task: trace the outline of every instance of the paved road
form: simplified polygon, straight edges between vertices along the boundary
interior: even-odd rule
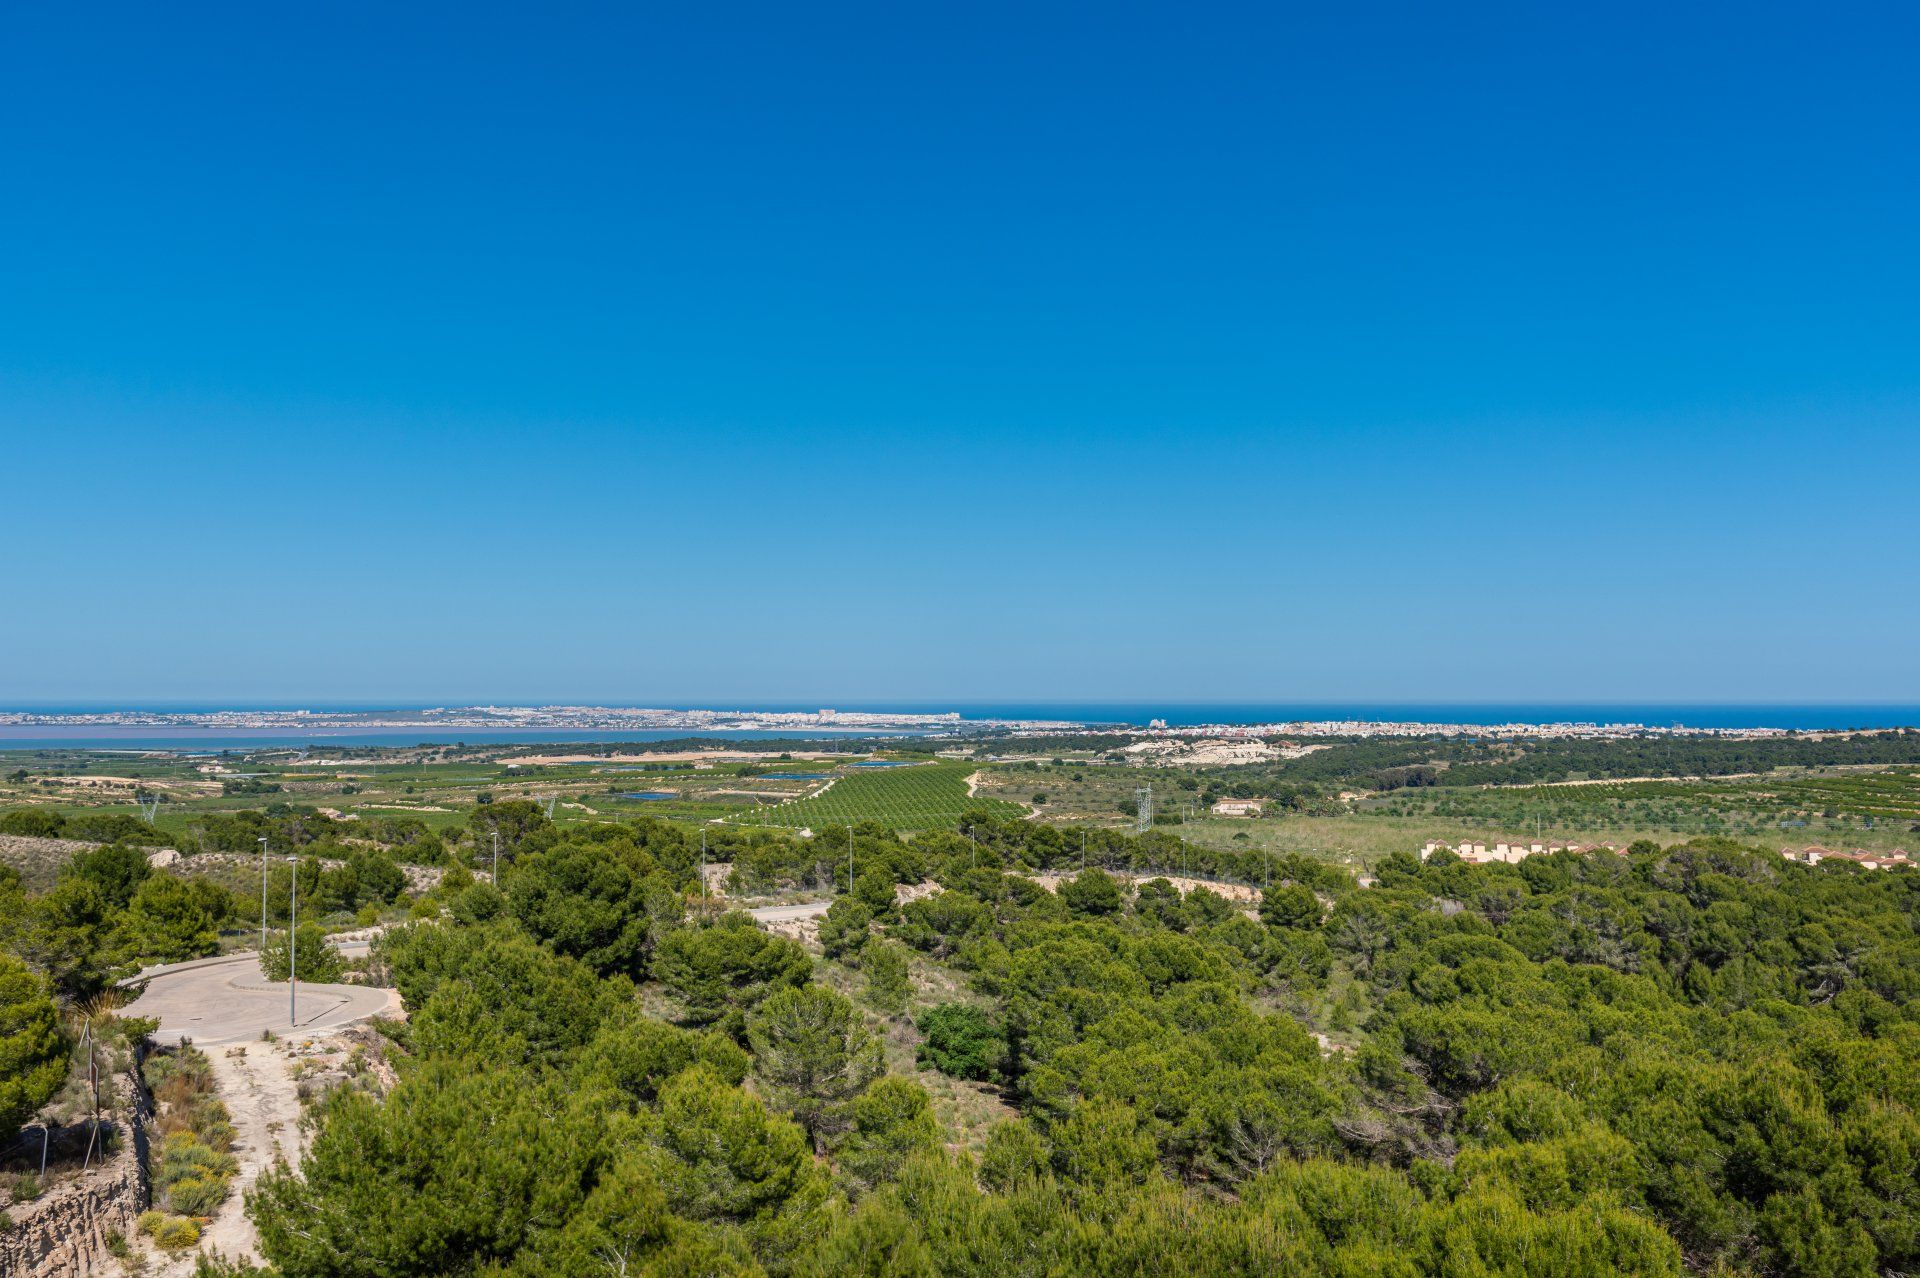
[[[820,901],[754,908],[747,912],[761,924],[787,922],[824,915],[830,906],[829,901]]]
[[[264,980],[255,951],[243,952],[146,969],[126,984],[145,986],[141,996],[123,1010],[129,1015],[158,1017],[157,1042],[176,1042],[183,1038],[208,1046],[258,1040],[266,1029],[279,1034],[335,1028],[397,1009],[397,994],[385,988],[338,984],[301,984],[297,995],[298,1024],[290,1019],[287,983]],[[756,908],[748,912],[761,924],[790,922],[824,914],[831,902],[819,901]],[[366,954],[369,940],[357,938],[334,945],[346,957]]]
[[[260,971],[257,954],[250,951],[145,970],[133,982],[146,984],[141,996],[123,1010],[126,1015],[158,1017],[160,1024],[154,1036],[160,1042],[177,1042],[184,1037],[206,1046],[258,1040],[266,1029],[280,1035],[336,1028],[386,1011],[398,998],[388,989],[353,985],[300,983],[297,998],[298,1023],[291,1019],[287,983],[266,981]],[[337,947],[346,955],[365,954],[369,943],[361,939]]]

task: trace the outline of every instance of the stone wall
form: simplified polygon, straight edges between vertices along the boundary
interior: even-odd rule
[[[0,1278],[77,1278],[114,1272],[119,1268],[107,1247],[108,1234],[117,1232],[132,1243],[137,1217],[150,1203],[145,1125],[138,1120],[121,1126],[120,1148],[101,1166],[55,1186],[37,1200],[11,1208],[13,1225],[0,1234]]]

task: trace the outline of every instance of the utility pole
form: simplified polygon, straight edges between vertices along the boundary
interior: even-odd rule
[[[260,950],[263,961],[266,954],[268,943],[267,937],[268,921],[268,841],[266,836],[260,836],[258,840],[261,851],[260,857],[261,875],[261,937]]]
[[[289,855],[288,860],[293,871],[291,885],[289,940],[290,1011],[290,1026],[297,1029],[297,859]]]
[[[1083,826],[1082,835],[1082,845],[1080,863],[1080,872],[1084,873],[1086,869],[1087,839],[1087,831]]]
[[[92,1109],[89,1124],[89,1140],[83,1162],[83,1171],[90,1167],[91,1157],[98,1134],[99,1122],[98,1118],[99,1104],[97,1064],[91,1018],[84,1021],[83,1036],[81,1046],[87,1057],[88,1078],[92,1096]]]
[[[704,826],[700,832],[700,874],[702,909],[702,917],[707,914],[707,900],[708,892],[706,874],[706,836]]]
[[[854,843],[853,828],[850,823],[847,827],[848,834],[849,882],[848,891],[851,895],[853,888],[855,867],[854,858]]]
[[[492,839],[493,846],[491,876],[493,886],[498,890],[498,867],[499,833],[497,829],[493,831]]]

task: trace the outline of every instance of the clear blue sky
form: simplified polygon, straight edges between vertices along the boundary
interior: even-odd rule
[[[0,44],[0,564],[0,703],[59,700],[1446,699],[1917,700],[1920,685],[1920,29],[1913,5],[994,5],[945,5],[18,7]]]

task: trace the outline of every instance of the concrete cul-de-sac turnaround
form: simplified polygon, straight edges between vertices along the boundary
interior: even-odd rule
[[[281,1035],[331,1030],[378,1015],[398,1015],[401,1009],[397,990],[362,985],[301,983],[298,990],[297,1024],[289,1018],[288,983],[268,981],[261,973],[257,953],[250,951],[145,969],[124,984],[145,987],[137,999],[122,1010],[124,1015],[157,1018],[160,1023],[153,1037],[159,1043],[177,1043],[184,1038],[204,1047],[259,1040],[266,1030]],[[825,914],[827,901],[755,908],[749,912],[763,925],[792,922]],[[358,936],[334,945],[343,957],[366,955],[371,942]]]
[[[257,1040],[268,1030],[278,1035],[333,1029],[377,1015],[398,1012],[398,994],[391,989],[356,985],[299,983],[297,1002],[298,1023],[290,1019],[288,983],[267,981],[261,972],[257,953],[245,952],[147,969],[127,983],[146,986],[139,997],[121,1011],[125,1016],[156,1017],[160,1022],[155,1041],[174,1044],[184,1038],[204,1047]],[[357,940],[338,947],[344,955],[365,954],[369,942]]]

